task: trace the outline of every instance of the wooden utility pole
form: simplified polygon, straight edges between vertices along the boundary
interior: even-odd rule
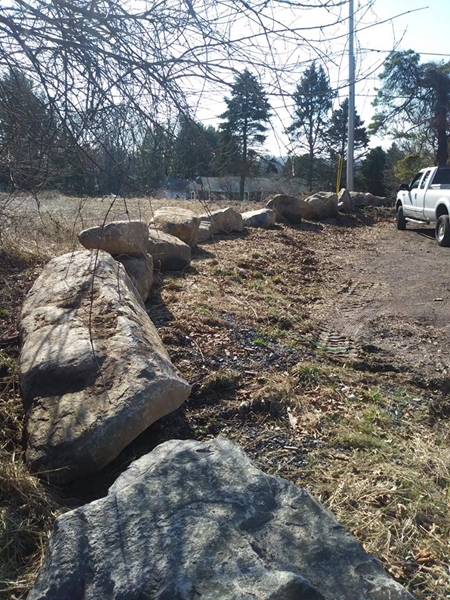
[[[355,69],[354,46],[354,0],[349,0],[349,90],[348,125],[348,138],[347,161],[347,169],[346,186],[348,191],[353,191],[354,187],[354,137],[355,115]]]

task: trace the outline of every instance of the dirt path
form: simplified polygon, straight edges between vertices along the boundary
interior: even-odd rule
[[[401,369],[410,372],[412,377],[430,379],[447,377],[450,360],[450,277],[447,273],[450,248],[441,248],[435,242],[433,229],[419,228],[397,231],[392,220],[386,219],[367,227],[343,230],[337,234],[328,226],[325,231],[331,242],[327,245],[322,242],[315,248],[314,237],[311,238],[319,263],[323,263],[328,280],[326,297],[313,308],[313,318],[321,323],[324,341],[328,338],[331,344],[347,345],[350,350],[355,343],[374,355],[385,364],[385,368]]]

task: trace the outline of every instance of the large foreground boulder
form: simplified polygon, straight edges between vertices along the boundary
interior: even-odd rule
[[[275,213],[277,222],[287,222],[291,224],[299,224],[304,219],[310,218],[310,208],[305,201],[297,197],[283,194],[277,194],[269,199],[267,202],[266,207],[273,210]]]
[[[31,469],[47,476],[49,480],[59,483],[70,481],[98,471],[118,455],[120,451],[155,421],[179,407],[189,395],[190,387],[176,372],[154,326],[145,311],[144,306],[122,265],[104,252],[92,252],[84,250],[58,257],[49,262],[33,286],[25,302],[21,317],[21,332],[23,344],[20,360],[22,393],[27,413],[27,460]]]
[[[358,542],[337,523],[333,516],[305,491],[282,479],[266,475],[253,465],[239,447],[221,438],[204,443],[193,441],[169,441],[135,462],[111,487],[107,497],[60,516],[56,521],[43,566],[28,600],[96,600],[100,599],[205,600],[413,600],[401,586],[386,575],[378,561],[366,554]]]
[[[201,221],[209,224],[210,226],[211,235],[222,234],[228,234],[234,232],[242,232],[244,228],[242,219],[242,215],[231,207],[227,207],[227,208],[214,211],[207,214],[200,215]]]
[[[196,216],[193,212],[187,209],[176,207],[164,207],[155,211],[152,219],[150,225],[154,227],[178,238],[188,245],[192,248],[196,247],[198,242],[198,233],[200,222],[200,217]]]
[[[113,255],[126,254],[141,255],[146,253],[149,233],[148,226],[144,221],[138,220],[132,220],[130,221],[117,221],[107,224],[90,228],[82,231],[78,235],[78,240],[86,249],[98,249],[103,250]]]
[[[155,267],[162,271],[182,270],[191,264],[191,247],[177,237],[161,231],[151,228],[147,245],[148,253],[153,256]]]
[[[244,212],[242,215],[243,223],[245,227],[268,228],[275,224],[276,219],[276,215],[275,211],[269,208],[264,208],[257,210]]]

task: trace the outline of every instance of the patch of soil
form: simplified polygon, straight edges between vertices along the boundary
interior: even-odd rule
[[[311,318],[325,325],[328,331],[372,347],[372,355],[382,356],[397,370],[409,372],[412,378],[425,382],[449,377],[450,347],[448,343],[450,331],[450,280],[445,275],[445,265],[450,257],[450,249],[439,247],[435,241],[432,228],[418,228],[396,231],[392,216],[357,231],[343,231],[336,236],[329,227],[324,232],[326,240],[311,239],[311,247],[320,257],[318,270],[325,269],[327,281],[326,295],[315,305]]]

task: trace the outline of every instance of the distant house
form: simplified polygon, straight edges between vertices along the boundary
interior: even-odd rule
[[[186,199],[192,199],[215,200],[240,200],[240,178],[237,176],[224,176],[222,177],[199,177],[194,180],[189,181],[186,188]],[[257,202],[263,201],[270,196],[279,193],[300,194],[306,192],[306,186],[303,182],[289,178],[278,178],[248,177],[245,181],[244,196],[244,200]]]
[[[240,200],[240,176],[224,176],[222,177],[198,177],[194,180],[168,178],[154,193],[155,197],[165,199],[187,199],[220,200],[228,201],[235,200]],[[244,200],[257,202],[263,201],[272,195],[281,193],[285,194],[298,195],[306,192],[306,184],[297,178],[281,177],[272,178],[258,177],[248,177],[245,182]]]
[[[187,196],[187,187],[190,180],[184,179],[169,178],[161,184],[159,188],[154,191],[153,194],[156,198],[167,199],[185,199]]]

